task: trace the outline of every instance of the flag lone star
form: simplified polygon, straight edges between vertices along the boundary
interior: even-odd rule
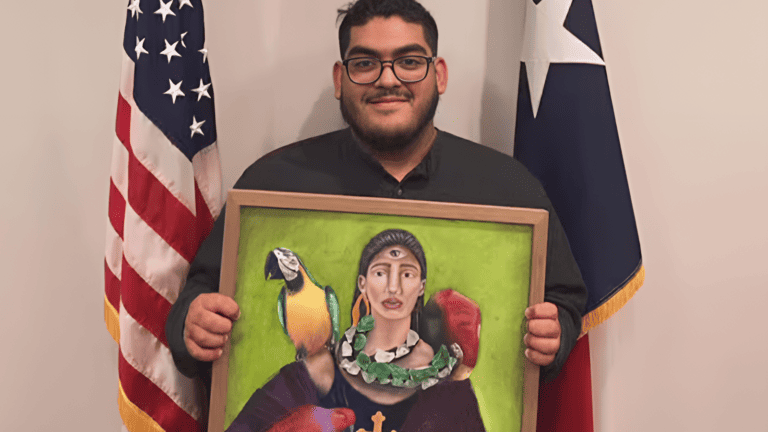
[[[603,59],[588,46],[565,28],[564,23],[571,6],[573,0],[543,0],[537,5],[531,0],[527,4],[522,60],[526,64],[526,68],[534,119],[537,115],[549,69],[550,63],[577,63],[601,65],[605,65]]]

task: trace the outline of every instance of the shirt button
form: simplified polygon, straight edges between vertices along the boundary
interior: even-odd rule
[[[396,194],[397,192],[397,196],[402,196],[403,192],[402,188],[398,188]]]

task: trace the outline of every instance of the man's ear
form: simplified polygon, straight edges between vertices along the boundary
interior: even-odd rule
[[[448,72],[447,65],[444,59],[439,57],[434,61],[434,65],[436,73],[436,77],[438,94],[442,95],[446,91],[447,87],[448,77]]]
[[[341,100],[341,85],[345,68],[343,64],[337,61],[334,65],[333,70],[334,91],[334,95],[337,100]]]

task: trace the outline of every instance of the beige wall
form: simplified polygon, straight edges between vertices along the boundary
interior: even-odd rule
[[[647,274],[646,284],[632,303],[594,333],[596,408],[598,423],[603,431],[689,430],[693,431],[768,430],[768,420],[763,412],[768,401],[768,338],[765,334],[765,318],[768,242],[765,213],[768,208],[768,171],[764,167],[768,152],[768,138],[764,125],[768,92],[768,7],[764,1],[741,2],[737,5],[711,1],[641,2],[599,0],[595,2],[634,204],[636,209]]]
[[[768,66],[768,7],[760,0],[728,4],[722,2],[594,0],[648,274],[646,284],[630,304],[592,334],[596,422],[598,431],[697,430],[767,430],[768,421],[761,411],[768,402],[767,344],[765,318],[768,241],[765,217],[768,176],[762,166],[768,155],[765,127]],[[103,256],[110,157],[126,2],[85,0],[78,2],[12,2],[0,12],[1,70],[0,130],[5,140],[1,165],[0,272],[4,277],[0,322],[3,346],[0,362],[0,430],[119,431],[117,404],[116,348],[103,325]],[[229,0],[206,3],[211,66],[216,92],[220,145],[227,188],[252,160],[275,147],[343,125],[331,90],[330,67],[338,56],[334,20],[339,0]],[[464,2],[425,0],[441,27],[440,54],[448,59],[450,79],[437,116],[438,127],[511,153],[523,1],[498,0]]]

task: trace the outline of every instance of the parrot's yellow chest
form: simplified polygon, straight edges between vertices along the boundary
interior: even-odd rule
[[[286,295],[286,325],[288,334],[293,341],[297,349],[303,346],[311,353],[316,351],[326,343],[331,335],[331,320],[326,301],[325,292],[309,282],[300,292]]]

